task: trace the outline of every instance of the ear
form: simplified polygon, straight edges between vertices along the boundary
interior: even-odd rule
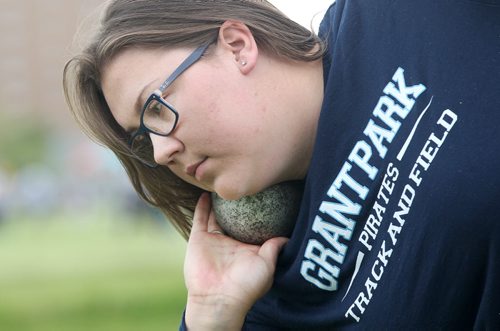
[[[248,27],[244,23],[237,21],[227,21],[220,27],[218,39],[218,44],[227,51],[229,51],[232,55],[233,60],[243,74],[247,74],[252,71],[256,64],[258,56],[258,48],[252,33]]]

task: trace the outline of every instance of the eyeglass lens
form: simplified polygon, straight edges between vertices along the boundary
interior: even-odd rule
[[[175,113],[164,104],[165,101],[156,99],[159,96],[155,96],[155,98],[152,98],[146,106],[143,117],[143,122],[145,127],[149,130],[155,133],[162,135],[167,135],[173,130],[175,125],[176,119]]]
[[[155,95],[150,99],[145,108],[143,118],[143,123],[146,128],[153,133],[165,136],[171,133],[175,127],[176,121],[176,115],[173,110],[167,107],[164,100],[160,100],[159,96]],[[148,133],[144,133],[136,136],[132,142],[131,148],[133,153],[146,164],[154,166],[156,163],[154,159],[154,151],[150,137]]]

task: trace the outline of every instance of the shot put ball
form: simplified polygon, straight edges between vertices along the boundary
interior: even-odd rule
[[[211,196],[214,211],[218,223],[227,235],[239,241],[252,244],[261,244],[272,237],[283,236],[287,237],[291,235],[299,209],[303,188],[302,182],[292,181],[278,184],[270,187],[263,191],[251,196],[247,196],[237,200],[225,200],[213,192]]]

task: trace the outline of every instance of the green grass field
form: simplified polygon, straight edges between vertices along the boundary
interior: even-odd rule
[[[154,225],[149,221],[140,222],[123,219],[112,221],[111,213],[94,212],[91,216],[87,215],[69,219],[62,215],[48,219],[27,220],[17,219],[0,225],[0,331],[103,331],[176,330],[185,304],[186,293],[182,277],[182,263],[184,255],[185,243],[177,233],[168,226]]]

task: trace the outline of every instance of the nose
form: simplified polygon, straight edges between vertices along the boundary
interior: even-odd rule
[[[184,146],[181,141],[177,139],[171,135],[166,137],[153,134],[150,134],[150,138],[153,146],[155,162],[160,165],[166,165],[175,160],[176,154],[181,152],[184,150]]]

